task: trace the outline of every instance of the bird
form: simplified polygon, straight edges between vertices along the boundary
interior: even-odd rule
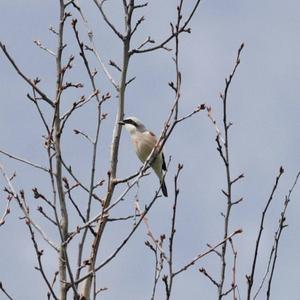
[[[157,142],[157,138],[154,133],[148,130],[145,126],[138,118],[134,117],[129,117],[119,122],[119,124],[124,126],[127,131],[129,132],[131,139],[133,145],[136,153],[139,159],[144,163],[147,159],[155,146]],[[164,179],[164,171],[167,171],[164,155],[162,149],[156,156],[151,165],[152,168],[158,177],[160,181],[162,192],[165,197],[169,197],[168,196],[167,188]]]

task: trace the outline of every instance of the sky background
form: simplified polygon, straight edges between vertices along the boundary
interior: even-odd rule
[[[180,46],[180,67],[182,75],[182,96],[180,106],[181,116],[191,112],[200,103],[211,105],[216,119],[221,121],[221,102],[218,94],[224,89],[224,78],[231,72],[240,43],[245,42],[240,64],[229,93],[229,118],[233,125],[230,131],[231,164],[233,177],[244,172],[245,178],[234,187],[234,198],[244,197],[244,201],[233,209],[230,225],[230,231],[243,227],[244,232],[234,240],[238,252],[237,265],[238,282],[241,299],[245,299],[246,291],[245,275],[249,273],[262,209],[267,201],[280,166],[286,169],[267,216],[258,264],[257,279],[261,279],[266,266],[284,199],[300,167],[300,117],[299,85],[300,79],[300,1],[294,0],[280,1],[276,0],[228,1],[203,0],[191,23],[192,35],[182,35]],[[177,127],[165,146],[165,157],[173,156],[166,180],[170,195],[168,199],[160,198],[148,217],[155,236],[170,232],[170,219],[174,192],[173,179],[179,162],[185,167],[180,177],[180,189],[174,259],[176,269],[206,249],[206,243],[217,243],[223,237],[223,220],[219,213],[225,209],[225,199],[221,192],[226,183],[224,167],[216,149],[214,128],[204,112],[193,117]],[[48,29],[50,25],[58,27],[58,0],[0,1],[0,38],[25,73],[32,78],[39,76],[42,80],[41,85],[52,97],[55,92],[55,59],[34,45],[33,40],[37,39],[52,50],[56,47],[55,37]],[[35,109],[25,96],[31,90],[17,75],[1,52],[0,59],[0,94],[1,98],[0,121],[0,148],[40,164],[47,165],[42,136],[44,132]],[[160,133],[175,96],[167,83],[176,79],[172,53],[161,50],[156,52],[132,57],[129,68],[129,78],[136,75],[136,80],[129,86],[126,95],[125,114],[137,116],[152,132]],[[0,280],[15,299],[46,299],[46,287],[39,273],[34,270],[36,259],[27,229],[18,218],[21,214],[15,202],[6,224],[0,228]],[[109,287],[99,298],[107,300],[120,299],[131,300],[150,299],[153,279],[153,254],[145,247],[146,229],[142,225],[129,244],[109,266],[98,274],[99,287]],[[287,214],[287,227],[282,236],[271,298],[277,300],[300,300],[300,248],[299,231],[300,187],[295,189]],[[91,148],[86,141],[71,132],[75,127],[93,135],[95,124],[95,105],[91,103],[72,116],[63,138],[63,155],[83,182],[88,182]],[[220,266],[216,256],[212,255],[200,261],[191,269],[175,279],[172,299],[216,299],[216,289],[198,270],[201,266],[218,278]],[[136,47],[149,35],[158,42],[168,35],[170,21],[175,21],[177,1],[172,0],[152,0],[146,9],[138,11],[137,18],[142,14],[146,17],[131,46]],[[42,224],[53,240],[59,240],[55,229],[36,213],[36,202],[30,190],[37,185],[46,195],[50,190],[46,175],[0,155],[0,159],[9,174],[17,170],[16,189],[25,189],[33,217]],[[100,142],[97,178],[105,178],[108,169],[109,149],[117,105],[116,94],[94,58],[90,56],[91,64],[98,69],[97,84],[102,93],[111,92],[113,98],[103,105],[103,111],[108,113],[107,121],[103,122]],[[80,2],[93,30],[96,45],[105,63],[111,59],[121,64],[122,45],[106,27],[92,1],[85,0]],[[73,53],[76,58],[68,79],[85,83],[85,89],[66,92],[63,107],[67,108],[82,95],[89,95],[91,91],[76,46],[69,19],[65,36],[67,44],[64,59]],[[133,224],[129,222],[108,224],[98,262],[104,260],[122,240]],[[141,166],[133,151],[128,134],[124,132],[121,138],[118,174],[122,177],[133,173]],[[138,188],[141,206],[149,202],[159,185],[155,175],[145,177]],[[105,5],[108,15],[121,32],[123,28],[122,1],[110,0]],[[122,204],[112,214],[116,217],[134,213],[135,188]],[[54,253],[41,241],[41,247],[45,249],[44,261],[47,272],[51,274],[55,271],[57,262]],[[0,214],[5,209],[4,180],[0,178]],[[77,193],[75,198],[84,208],[85,194]],[[71,259],[76,260],[76,241],[70,249]],[[164,286],[160,284],[157,299],[164,299]],[[87,42],[86,30],[79,24],[81,37]],[[184,12],[191,10],[191,1],[185,1]],[[113,76],[118,80],[118,72],[110,68]],[[71,228],[77,225],[75,218],[71,218]],[[266,299],[264,290],[257,299]],[[95,204],[93,216],[100,210]],[[105,188],[98,193],[104,195]],[[70,208],[72,217],[76,213]],[[123,190],[117,189],[116,196]]]

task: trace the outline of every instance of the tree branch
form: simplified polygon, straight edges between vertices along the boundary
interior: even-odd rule
[[[280,166],[279,173],[277,176],[270,195],[268,200],[262,213],[262,216],[260,222],[260,226],[255,246],[254,256],[253,258],[251,270],[251,274],[246,276],[247,278],[248,285],[247,296],[247,300],[251,300],[251,293],[254,281],[255,272],[258,255],[259,248],[262,232],[264,228],[264,222],[266,214],[271,203],[276,190],[278,186],[279,181],[281,177],[284,172],[284,169]]]
[[[54,107],[54,104],[52,100],[43,92],[38,88],[36,84],[23,73],[17,65],[14,60],[8,52],[5,45],[0,41],[0,47],[5,55],[12,65],[18,74],[41,96],[41,98],[51,106]]]

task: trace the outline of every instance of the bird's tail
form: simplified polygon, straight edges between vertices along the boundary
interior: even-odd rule
[[[168,197],[168,193],[166,185],[164,179],[162,179],[161,182],[161,186],[162,192],[165,197]]]

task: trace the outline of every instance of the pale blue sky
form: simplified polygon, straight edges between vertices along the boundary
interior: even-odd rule
[[[192,23],[192,34],[183,36],[180,55],[180,64],[183,78],[181,110],[182,114],[190,112],[200,103],[211,104],[216,117],[220,117],[221,105],[218,94],[224,88],[224,79],[231,71],[237,50],[241,42],[245,43],[240,65],[229,94],[229,116],[234,125],[230,131],[232,174],[244,173],[246,178],[235,187],[234,196],[244,198],[244,202],[233,210],[230,229],[243,228],[244,233],[235,240],[238,253],[238,281],[241,299],[245,299],[246,285],[245,274],[250,273],[250,265],[261,211],[272,187],[280,165],[286,169],[267,217],[258,269],[258,278],[262,277],[285,196],[300,168],[300,117],[299,83],[300,79],[300,2],[296,0],[281,1],[275,0],[229,1],[206,0],[201,3]],[[206,248],[206,243],[214,243],[221,239],[224,230],[220,213],[226,205],[221,190],[225,184],[224,168],[216,150],[214,129],[203,112],[180,125],[168,141],[165,148],[166,156],[172,155],[172,162],[166,180],[171,196],[158,202],[149,217],[155,235],[169,232],[173,190],[173,176],[179,162],[185,164],[180,181],[181,191],[178,212],[175,259],[175,267],[180,266]],[[55,38],[48,30],[50,24],[56,27],[58,16],[57,0],[0,1],[0,40],[5,43],[17,62],[28,75],[41,77],[43,88],[53,96],[55,89],[55,60],[32,44],[34,39],[40,39],[50,48],[55,49]],[[16,74],[2,53],[0,59],[1,81],[0,148],[45,165],[46,154],[43,150],[40,123],[36,112],[25,96],[30,90]],[[138,76],[127,91],[126,114],[138,116],[153,131],[159,134],[173,100],[173,95],[167,83],[174,79],[174,66],[169,53],[161,51],[132,58],[128,76]],[[18,219],[20,211],[14,204],[6,225],[0,228],[0,279],[16,299],[45,299],[46,289],[39,273],[32,268],[36,263],[28,231]],[[101,296],[106,300],[133,300],[150,299],[153,273],[153,255],[144,245],[146,230],[142,225],[129,245],[98,277],[100,285],[110,289]],[[282,236],[276,273],[273,286],[272,300],[298,300],[300,296],[299,185],[288,208],[287,221],[289,225]],[[90,150],[85,141],[72,134],[73,127],[92,133],[94,126],[94,106],[88,106],[80,112],[76,113],[66,131],[63,153],[84,181],[88,178]],[[172,299],[215,299],[216,289],[197,270],[203,265],[213,274],[218,274],[219,266],[212,255],[175,280]],[[170,21],[174,19],[176,0],[150,1],[144,12],[146,19],[137,36],[136,45],[149,35],[158,40],[166,36]],[[83,0],[81,4],[93,28],[98,49],[106,63],[110,59],[120,62],[121,45],[106,27],[91,1]],[[99,86],[102,92],[110,91],[114,97],[102,109],[110,114],[102,130],[98,176],[106,178],[109,145],[116,104],[115,93],[94,59],[90,60],[99,70]],[[17,170],[16,188],[24,188],[29,197],[32,186],[40,186],[47,192],[46,176],[1,156],[0,160],[10,172]],[[119,158],[119,175],[125,176],[135,171],[140,165],[132,150],[127,133],[123,133],[121,141],[121,154]],[[70,79],[86,81],[85,91],[68,93],[65,99],[66,106],[83,93],[89,94],[89,84],[85,79],[71,30],[67,29],[66,38],[71,40],[65,54],[75,53],[77,57]],[[131,223],[108,225],[105,246],[100,255],[100,262],[111,252],[130,228]],[[153,175],[145,178],[140,185],[141,203],[148,203],[158,183]],[[121,1],[111,1],[106,4],[109,14],[118,27],[122,29]],[[133,192],[116,212],[116,216],[133,213]],[[57,266],[52,253],[49,249],[44,256],[46,271],[53,272]],[[42,222],[53,239],[57,239],[56,233],[48,223]],[[157,299],[164,299],[164,290],[161,284]],[[32,199],[32,213],[36,218],[35,203]],[[266,299],[264,293],[257,299]],[[1,213],[4,201],[0,201]],[[118,73],[111,71],[116,78]]]

